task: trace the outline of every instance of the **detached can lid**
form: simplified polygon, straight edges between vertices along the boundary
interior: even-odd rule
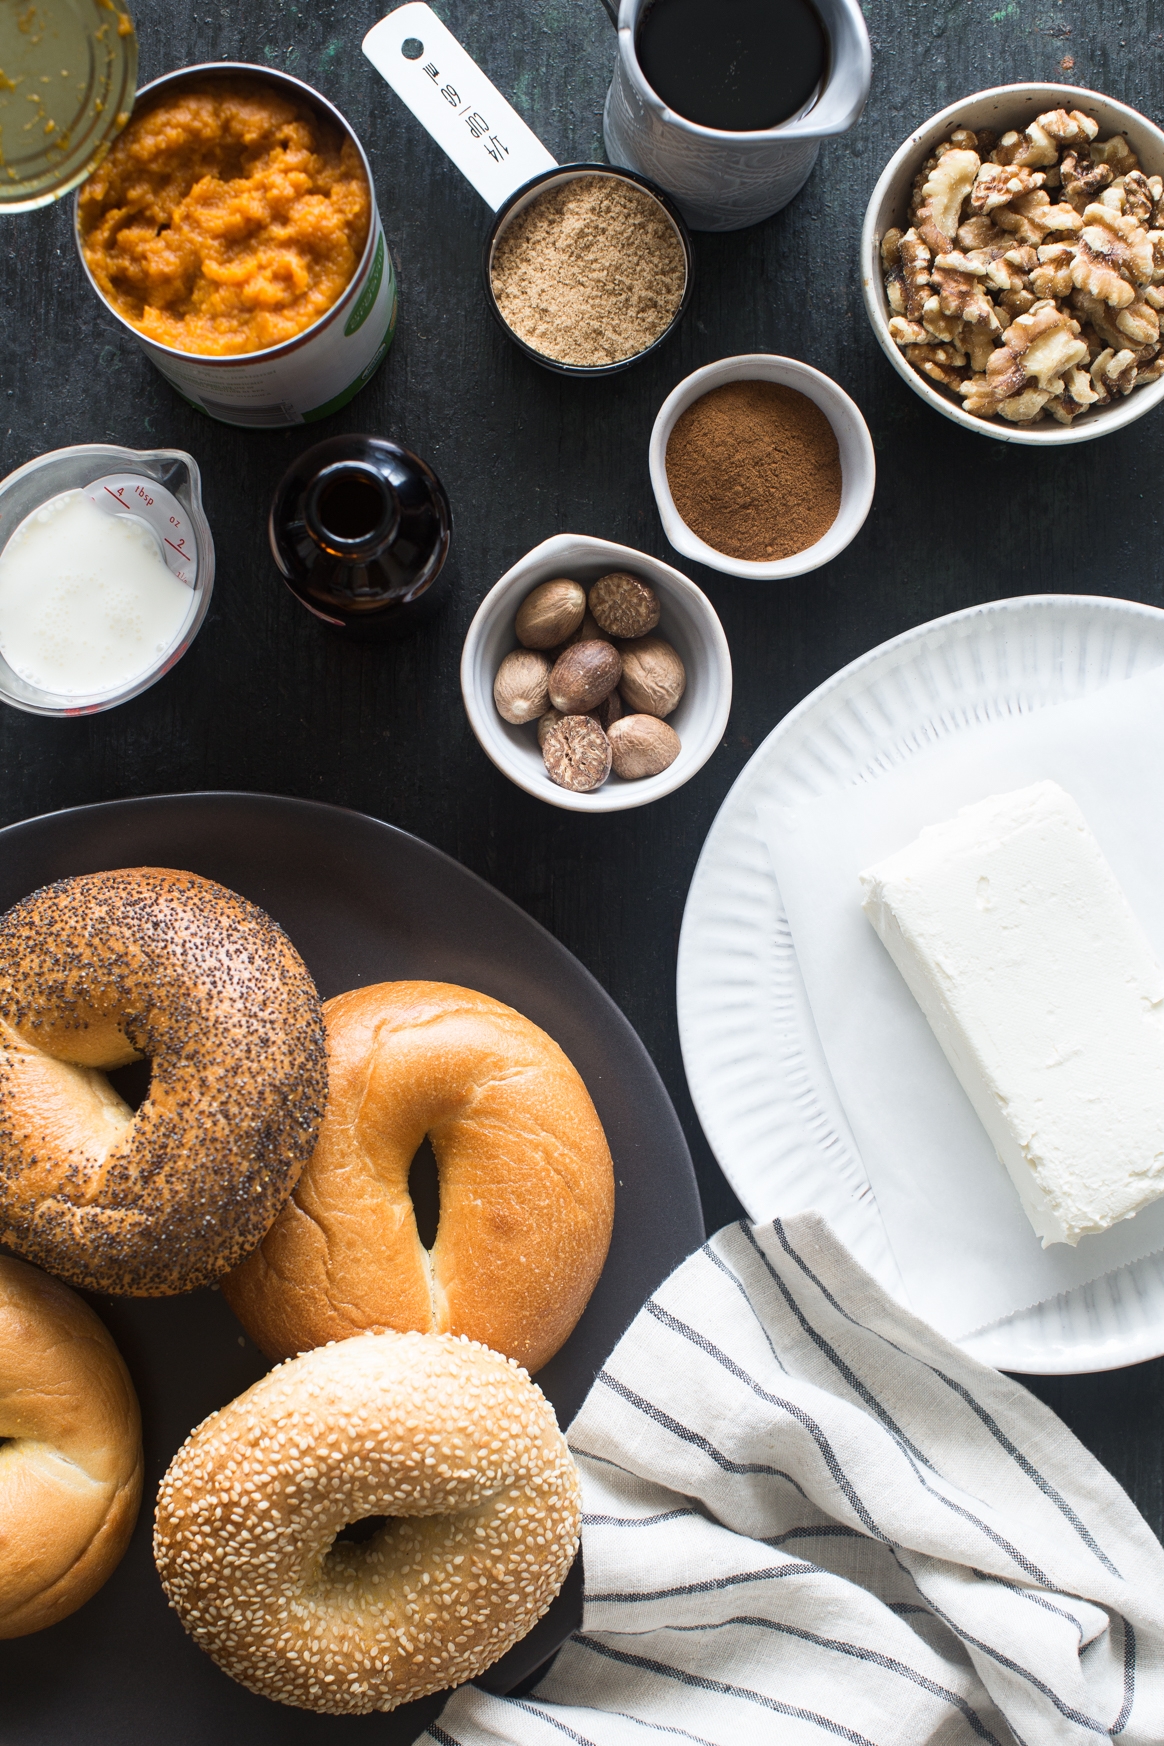
[[[123,0],[5,0],[0,6],[0,213],[31,210],[56,200],[83,181],[99,164],[132,112],[137,74],[137,41],[133,22]]]

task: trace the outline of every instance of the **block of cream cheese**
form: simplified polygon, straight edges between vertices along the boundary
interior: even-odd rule
[[[916,841],[860,874],[864,909],[924,1013],[1006,1168],[1043,1247],[1106,1229],[1164,1195],[1164,974],[1079,806],[1058,784],[1043,781],[962,809],[953,820],[923,829]]]

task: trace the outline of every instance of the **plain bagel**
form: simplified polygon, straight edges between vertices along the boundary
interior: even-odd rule
[[[261,1245],[223,1284],[224,1293],[249,1334],[267,1355],[277,1359],[362,1332],[386,1329],[466,1335],[536,1371],[558,1350],[576,1324],[605,1263],[613,1217],[613,1170],[603,1129],[581,1078],[555,1041],[512,1008],[472,990],[432,981],[377,984],[339,996],[324,1005],[331,1097],[318,1145],[293,1194]],[[426,1133],[431,1141],[440,1179],[440,1220],[431,1253],[421,1244],[408,1188],[409,1166]]]
[[[326,1097],[326,1064],[319,1002],[311,977],[286,936],[264,912],[234,892],[189,872],[137,867],[66,879],[31,893],[0,919],[0,1238],[29,1259],[85,1289],[137,1296],[171,1295],[213,1282],[252,1249],[271,1224],[314,1145]],[[153,1064],[149,1094],[136,1114],[112,1089],[103,1072],[144,1057]]]
[[[268,1699],[333,1715],[381,1711],[475,1677],[521,1638],[546,1610],[569,1570],[579,1540],[580,1488],[574,1464],[544,1395],[515,1364],[471,1342],[438,1336],[383,1334],[353,1338],[286,1362],[196,1429],[175,1457],[159,1489],[153,1547],[164,1590],[187,1631],[229,1676]],[[390,1518],[359,1544],[343,1537],[344,1527],[371,1517]]]
[[[135,1523],[143,1485],[139,1405],[124,1364],[106,1329],[87,1305],[64,1285],[16,1259],[0,1255],[0,1440],[0,1500],[0,1639],[20,1637],[53,1624],[77,1609],[102,1586],[123,1556]]]

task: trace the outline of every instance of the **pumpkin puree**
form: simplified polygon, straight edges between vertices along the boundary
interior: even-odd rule
[[[281,344],[307,329],[337,301],[351,280],[364,250],[371,218],[371,192],[355,145],[320,117],[259,82],[229,79],[175,92],[133,118],[82,190],[79,206],[83,253],[96,283],[113,309],[152,342],[178,351],[213,356],[241,355]]]

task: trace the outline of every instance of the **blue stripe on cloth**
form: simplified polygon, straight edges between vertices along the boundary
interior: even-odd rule
[[[546,1713],[542,1706],[526,1702],[523,1698],[513,1700],[516,1706],[536,1715],[542,1720],[582,1746],[598,1746],[591,1738],[578,1732],[557,1718]]]
[[[811,1723],[854,1746],[880,1746],[867,1736],[816,1712],[772,1698],[748,1688],[694,1674],[658,1661],[619,1650],[588,1637],[577,1636],[571,1640],[579,1647],[624,1665],[638,1668],[675,1681],[687,1687],[742,1700],[776,1713]]]
[[[765,1537],[761,1543],[773,1546],[779,1546],[790,1540],[804,1538],[852,1538],[867,1542],[869,1537],[860,1530],[844,1524],[802,1525],[777,1535]]]
[[[591,1452],[585,1451],[571,1445],[571,1453],[577,1458],[585,1459],[614,1469],[625,1476],[628,1471],[623,1464],[614,1460]]]
[[[971,1705],[962,1696],[895,1658],[863,1646],[821,1636],[806,1629],[756,1616],[738,1615],[731,1619],[698,1625],[666,1625],[663,1630],[693,1634],[713,1631],[739,1625],[790,1636],[825,1649],[876,1665],[916,1685],[959,1710],[977,1735],[992,1746],[1003,1746],[998,1738],[983,1722]]]
[[[648,1591],[636,1591],[587,1592],[587,1602],[606,1602],[614,1604],[635,1604],[687,1595],[706,1594],[765,1580],[776,1580],[795,1575],[832,1575],[820,1567],[804,1560],[790,1559],[786,1565],[749,1572],[742,1572],[689,1584]]]
[[[696,1742],[696,1746],[714,1746],[714,1743],[685,1729],[645,1720],[622,1711],[602,1712],[613,1714],[639,1727],[653,1731],[673,1735]],[[537,1714],[567,1732],[572,1732],[562,1723],[546,1715],[543,1707],[534,1700],[518,1699],[513,1701],[526,1710]],[[572,1734],[576,1740],[582,1740],[583,1736]]]
[[[661,1410],[605,1372],[601,1371],[596,1378],[596,1384],[604,1384],[638,1410],[687,1443],[698,1448],[726,1472],[737,1474],[762,1474],[788,1481],[801,1496],[808,1500],[803,1489],[793,1476],[784,1471],[762,1463],[736,1463],[720,1451],[706,1439]],[[573,1453],[601,1461],[606,1465],[618,1467],[617,1463],[598,1457],[591,1456],[585,1451],[572,1449]]]
[[[1000,1576],[971,1567],[971,1572],[977,1579],[1003,1587],[1018,1597],[1062,1618],[1074,1626],[1079,1639],[1080,1647],[1083,1647],[1083,1627],[1077,1617],[1064,1608],[1056,1606],[1044,1597],[1033,1593],[1019,1584],[1008,1581]]]
[[[603,1514],[583,1514],[582,1519],[583,1525],[594,1525],[636,1527],[651,1526],[659,1523],[682,1518],[696,1518],[701,1513],[691,1508],[680,1508],[643,1517],[632,1517]]]
[[[1054,1690],[1032,1672],[991,1645],[979,1639],[960,1627],[929,1597],[913,1577],[931,1612],[954,1632],[960,1640],[987,1655],[999,1665],[1023,1678],[1046,1697],[1065,1718],[1088,1730],[1107,1736],[1111,1731],[1105,1725],[1064,1702]]]
[[[699,1252],[723,1272],[743,1298],[750,1312],[763,1335],[774,1360],[782,1372],[788,1374],[787,1369],[776,1350],[775,1344],[760,1318],[756,1315],[755,1308],[742,1281],[732,1268],[716,1253],[710,1239]]]
[[[1118,1568],[1102,1549],[1082,1520],[1058,1491],[1011,1440],[988,1411],[965,1386],[926,1360],[906,1352],[887,1336],[856,1321],[843,1307],[789,1242],[782,1219],[773,1220],[773,1229],[784,1251],[827,1301],[846,1321],[881,1340],[893,1350],[930,1372],[966,1404],[1008,1456],[1064,1517],[1086,1546],[1110,1573],[1123,1579]],[[774,1279],[778,1278],[746,1222],[740,1220],[740,1228]]]
[[[522,1698],[509,1698],[505,1701],[533,1716],[581,1746],[599,1746],[591,1737],[580,1733],[551,1712],[552,1707]],[[644,1729],[676,1736],[695,1742],[697,1746],[715,1746],[712,1742],[687,1730],[642,1720],[624,1712],[603,1710],[602,1714],[614,1714]],[[431,1725],[427,1733],[441,1746],[461,1746],[461,1743],[439,1726]]]
[[[1116,1736],[1124,1731],[1130,1718],[1134,1701],[1136,1658],[1136,1641],[1134,1629],[1130,1621],[1120,1615],[1124,1633],[1124,1702],[1119,1715],[1111,1730],[1112,1735]]]

